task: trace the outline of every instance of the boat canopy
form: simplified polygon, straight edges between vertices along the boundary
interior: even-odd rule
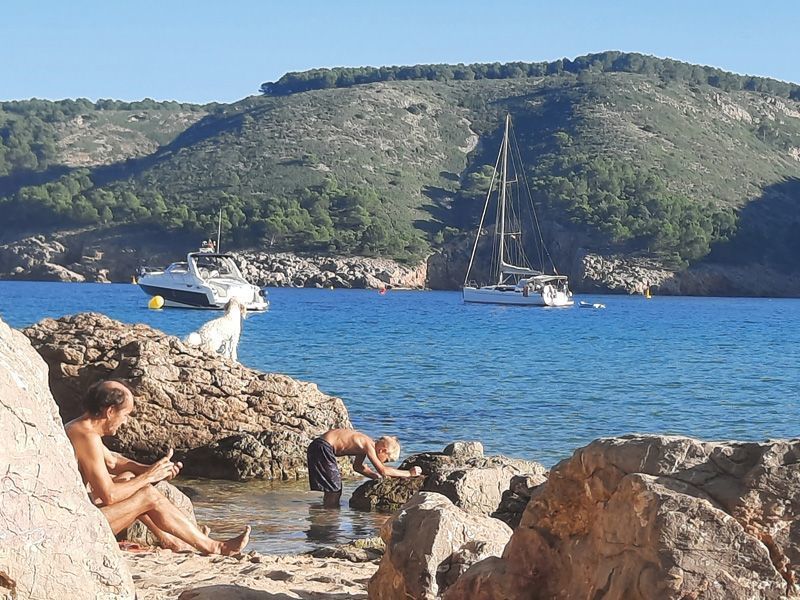
[[[549,275],[539,274],[532,278],[533,279],[538,282],[546,282],[558,280],[559,281],[564,281],[568,279],[568,276],[564,275]]]

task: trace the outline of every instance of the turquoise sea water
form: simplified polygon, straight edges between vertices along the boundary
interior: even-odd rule
[[[712,439],[758,439],[798,436],[800,376],[800,299],[762,299],[596,296],[575,298],[606,303],[606,310],[507,307],[463,304],[457,292],[425,292],[294,289],[272,289],[272,310],[246,319],[238,353],[242,363],[261,370],[280,372],[317,383],[324,392],[343,397],[355,426],[373,435],[397,434],[406,453],[437,449],[456,439],[481,439],[487,451],[538,460],[550,466],[596,437],[636,432],[673,433]],[[0,282],[0,316],[14,327],[28,326],[44,317],[94,310],[126,322],[144,322],[173,335],[184,336],[215,314],[181,309],[147,310],[147,298],[135,285],[121,285]],[[305,504],[302,519],[310,518]]]

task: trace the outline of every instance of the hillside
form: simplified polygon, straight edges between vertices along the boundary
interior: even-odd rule
[[[0,208],[7,217],[0,225],[0,240],[45,228],[138,223],[207,234],[214,230],[217,207],[223,207],[226,244],[286,250],[377,255],[414,260],[443,245],[459,244],[463,234],[474,228],[487,184],[486,164],[493,164],[504,113],[510,111],[548,237],[564,264],[571,264],[577,251],[654,257],[677,269],[699,261],[762,262],[783,269],[796,269],[793,258],[800,229],[798,178],[800,174],[800,97],[797,86],[637,55],[606,53],[569,61],[493,66],[438,66],[372,70],[325,70],[289,75],[262,88],[269,93],[232,104],[201,107],[171,103],[142,105],[24,102],[0,104]]]

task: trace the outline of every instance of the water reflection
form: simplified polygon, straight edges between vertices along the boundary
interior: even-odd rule
[[[175,482],[192,498],[198,522],[211,527],[213,537],[237,533],[245,523],[253,527],[249,549],[264,553],[301,553],[320,546],[346,543],[354,539],[375,536],[388,515],[350,510],[347,503],[352,492],[361,480],[345,481],[341,509],[323,509],[320,493],[309,491],[305,482],[278,483],[266,481],[238,482],[181,478]]]

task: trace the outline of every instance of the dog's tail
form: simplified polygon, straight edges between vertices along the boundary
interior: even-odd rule
[[[198,332],[192,332],[184,340],[187,345],[192,346],[200,346],[202,343],[202,339]]]

